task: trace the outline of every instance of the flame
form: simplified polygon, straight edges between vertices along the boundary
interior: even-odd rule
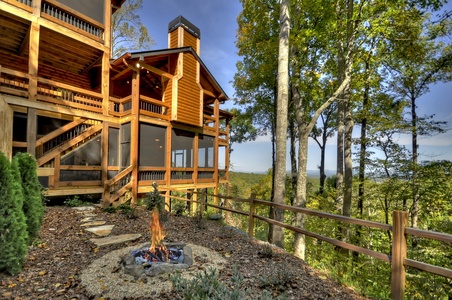
[[[155,207],[152,212],[152,215],[151,220],[149,225],[150,229],[151,237],[151,245],[149,251],[155,253],[155,251],[156,247],[160,247],[163,248],[165,247],[161,244],[165,236],[164,233],[163,228],[160,223],[159,217],[159,213],[157,207]]]

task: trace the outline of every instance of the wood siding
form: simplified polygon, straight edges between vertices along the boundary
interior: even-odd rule
[[[190,46],[196,51],[194,52],[198,52],[198,48],[197,43],[198,39],[194,36],[188,32],[184,30],[184,34],[183,38],[184,42],[184,46]]]
[[[201,111],[202,113],[201,91],[197,82],[199,66],[197,60],[190,54],[184,54],[183,71],[183,77],[179,81],[178,96],[177,121],[179,122],[196,126],[201,126]]]

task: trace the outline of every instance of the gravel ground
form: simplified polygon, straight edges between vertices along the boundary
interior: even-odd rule
[[[0,298],[5,299],[170,299],[181,299],[172,289],[167,275],[163,275],[143,281],[113,270],[122,253],[150,241],[149,228],[150,212],[141,208],[137,208],[137,218],[131,219],[120,213],[107,213],[98,208],[94,212],[97,220],[104,220],[109,224],[115,224],[111,235],[130,233],[141,233],[142,237],[135,241],[116,245],[97,247],[89,240],[96,236],[80,227],[81,220],[86,216],[69,207],[53,206],[47,208],[45,219],[40,234],[40,241],[31,246],[23,272],[15,276],[10,276],[0,273]],[[232,285],[233,270],[237,269],[243,277],[244,287],[252,299],[258,299],[265,289],[275,297],[284,293],[288,299],[363,299],[352,290],[332,281],[326,276],[308,266],[302,261],[282,250],[248,237],[239,231],[223,225],[218,221],[201,220],[182,216],[167,215],[163,220],[166,234],[165,242],[183,242],[191,245],[195,262],[192,267],[183,272],[187,276],[215,267],[221,281],[228,286]]]

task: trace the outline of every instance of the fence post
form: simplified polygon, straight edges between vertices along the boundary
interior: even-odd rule
[[[229,208],[229,203],[228,199],[229,195],[229,183],[227,183],[226,186],[226,197],[224,199],[224,206],[225,208]],[[225,220],[226,224],[229,224],[230,212],[226,210],[225,216]]]
[[[205,208],[205,203],[206,193],[205,189],[202,189],[201,197],[200,202],[200,214],[201,218],[203,217]]]
[[[396,210],[398,211],[393,211],[393,242],[392,247],[391,270],[391,299],[396,300],[404,299],[405,287],[406,272],[404,263],[404,259],[406,258],[407,249],[407,245],[405,233],[405,229],[408,223],[408,213],[404,211],[400,211]]]
[[[255,204],[254,200],[255,198],[255,193],[252,193],[249,200],[250,207],[249,216],[249,224],[248,233],[250,237],[254,237],[254,222]]]

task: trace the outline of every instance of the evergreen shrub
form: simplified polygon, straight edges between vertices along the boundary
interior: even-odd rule
[[[34,239],[38,238],[39,233],[44,217],[45,210],[43,202],[42,187],[39,182],[37,174],[37,163],[34,157],[27,153],[17,153],[13,159],[13,164],[17,165],[20,174],[19,181],[22,187],[23,195],[24,199],[23,204],[23,209],[26,219],[28,235],[29,235],[28,244],[32,243]]]
[[[0,151],[0,271],[8,273],[12,275],[19,273],[22,269],[28,250],[27,246],[28,238],[26,219],[23,210],[23,197],[21,185],[18,181],[20,176],[17,164],[12,165],[7,157]]]

